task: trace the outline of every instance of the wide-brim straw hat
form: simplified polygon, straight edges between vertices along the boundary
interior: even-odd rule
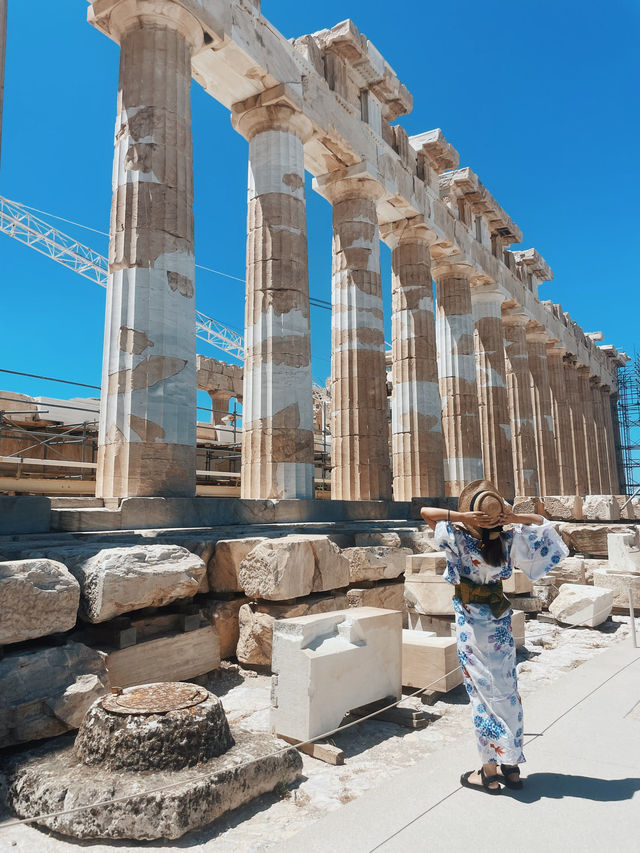
[[[485,479],[481,479],[469,483],[460,494],[458,502],[458,512],[464,512],[475,511],[484,513],[492,517],[500,514],[505,511],[506,505],[504,500],[492,482]],[[467,522],[463,522],[465,526],[474,537],[482,539],[482,529],[475,527]]]

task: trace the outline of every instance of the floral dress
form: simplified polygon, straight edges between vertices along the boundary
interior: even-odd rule
[[[479,753],[483,763],[521,764],[525,761],[522,750],[523,728],[522,706],[517,686],[515,644],[512,632],[510,608],[500,617],[494,617],[488,605],[472,603],[465,605],[455,596],[453,602],[456,615],[457,650],[466,689],[471,701],[472,715]],[[446,553],[447,567],[444,577],[452,584],[458,584],[462,576],[480,584],[492,583],[511,576],[513,566],[523,570],[532,580],[536,580],[560,562],[569,553],[567,548],[552,524],[518,525],[502,533],[506,559],[502,566],[495,567],[485,563],[480,550],[480,542],[466,531],[444,521],[437,524],[435,530],[435,544]]]

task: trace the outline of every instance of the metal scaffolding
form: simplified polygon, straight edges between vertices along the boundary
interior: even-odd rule
[[[620,433],[622,464],[624,475],[623,492],[630,495],[640,488],[640,354],[635,353],[633,359],[624,367],[619,370],[618,413],[620,428]]]

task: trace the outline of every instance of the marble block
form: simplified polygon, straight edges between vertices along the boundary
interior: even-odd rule
[[[611,590],[583,585],[571,584],[564,584],[561,588],[558,597],[550,604],[550,613],[560,622],[575,626],[581,626],[596,627],[609,618],[613,604],[614,594]]]
[[[447,692],[462,683],[463,677],[458,663],[455,637],[439,637],[428,631],[406,630],[402,631],[402,686],[416,688],[427,687],[431,691]]]

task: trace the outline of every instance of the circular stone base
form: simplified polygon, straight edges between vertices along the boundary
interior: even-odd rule
[[[22,819],[87,805],[86,809],[50,818],[36,819],[33,823],[61,834],[80,839],[98,838],[152,840],[161,838],[174,839],[210,823],[222,815],[283,784],[291,783],[301,775],[302,761],[299,752],[271,735],[251,733],[234,728],[235,745],[223,755],[208,760],[197,767],[174,771],[152,771],[142,774],[131,770],[113,771],[101,766],[87,766],[78,761],[70,737],[59,738],[33,751],[10,758],[6,767],[9,804]],[[93,804],[131,795],[131,799],[98,807]],[[158,793],[146,794],[164,785],[171,786]],[[60,741],[70,744],[60,749]]]
[[[180,770],[224,753],[234,744],[220,699],[205,689],[192,684],[176,682],[155,684],[133,687],[97,700],[85,714],[74,746],[79,761],[87,765],[98,765],[110,770],[142,770],[163,769]]]

